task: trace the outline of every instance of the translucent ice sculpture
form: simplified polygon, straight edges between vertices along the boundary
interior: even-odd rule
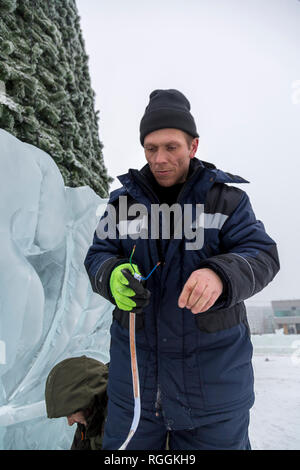
[[[108,363],[112,304],[93,292],[83,263],[99,218],[104,211],[107,200],[101,198],[88,186],[76,188],[65,187],[59,170],[54,161],[48,154],[32,145],[22,142],[4,130],[0,129],[0,164],[1,186],[0,209],[0,449],[69,449],[75,429],[68,427],[65,418],[50,420],[46,417],[44,398],[45,381],[52,367],[65,358],[85,355]]]

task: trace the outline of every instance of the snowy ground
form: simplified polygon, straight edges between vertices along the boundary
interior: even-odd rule
[[[254,367],[256,400],[251,412],[250,437],[252,449],[257,450],[300,450],[300,335],[283,335],[279,333],[274,335],[252,335],[252,342],[254,346],[253,367]]]

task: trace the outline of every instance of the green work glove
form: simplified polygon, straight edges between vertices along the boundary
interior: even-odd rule
[[[145,307],[149,304],[150,292],[143,285],[143,284],[133,277],[134,273],[135,272],[141,275],[138,268],[134,263],[131,267],[130,263],[125,263],[114,268],[111,274],[109,283],[110,285],[110,289],[116,303],[120,310],[137,313],[141,313],[144,307]]]

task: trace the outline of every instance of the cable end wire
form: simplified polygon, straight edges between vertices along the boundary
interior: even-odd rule
[[[130,430],[126,439],[118,450],[126,450],[128,444],[132,438],[135,433],[139,423],[141,412],[140,390],[139,379],[138,366],[137,361],[135,341],[135,312],[130,312],[129,324],[130,344],[130,348],[131,366],[133,386],[134,404],[134,414]]]
[[[140,389],[138,368],[136,351],[135,332],[135,313],[130,311],[129,326],[130,348],[131,366],[133,386],[134,406],[134,414],[133,419],[130,430],[126,439],[118,450],[126,450],[128,444],[132,438],[135,433],[138,426],[140,420],[141,410]],[[142,276],[135,271],[132,263],[132,259],[136,246],[135,244],[134,246],[129,260],[134,272],[134,276],[138,281],[147,280],[158,266],[161,264],[160,260],[146,277]]]
[[[132,259],[134,252],[136,248],[136,245],[134,245],[130,256],[129,261],[134,273],[134,277],[140,281],[142,280],[144,281],[148,279],[154,271],[161,263],[161,261],[158,262],[146,277],[144,277],[138,274],[135,270],[132,263]]]

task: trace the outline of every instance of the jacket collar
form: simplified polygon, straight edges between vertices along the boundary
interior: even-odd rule
[[[148,189],[150,195],[155,199],[155,195],[151,189],[151,180],[154,178],[147,162],[140,170],[135,169],[131,169],[125,174],[117,176],[123,187],[116,190],[111,193],[111,201],[117,199],[120,195],[125,194],[127,190],[133,197],[137,198],[141,196],[141,190]],[[240,176],[229,173],[219,169],[213,164],[194,157],[190,162],[190,166],[187,180],[185,185],[186,189],[194,183],[197,179],[197,175],[201,174],[204,179],[211,182],[224,183],[248,183],[250,182]]]

